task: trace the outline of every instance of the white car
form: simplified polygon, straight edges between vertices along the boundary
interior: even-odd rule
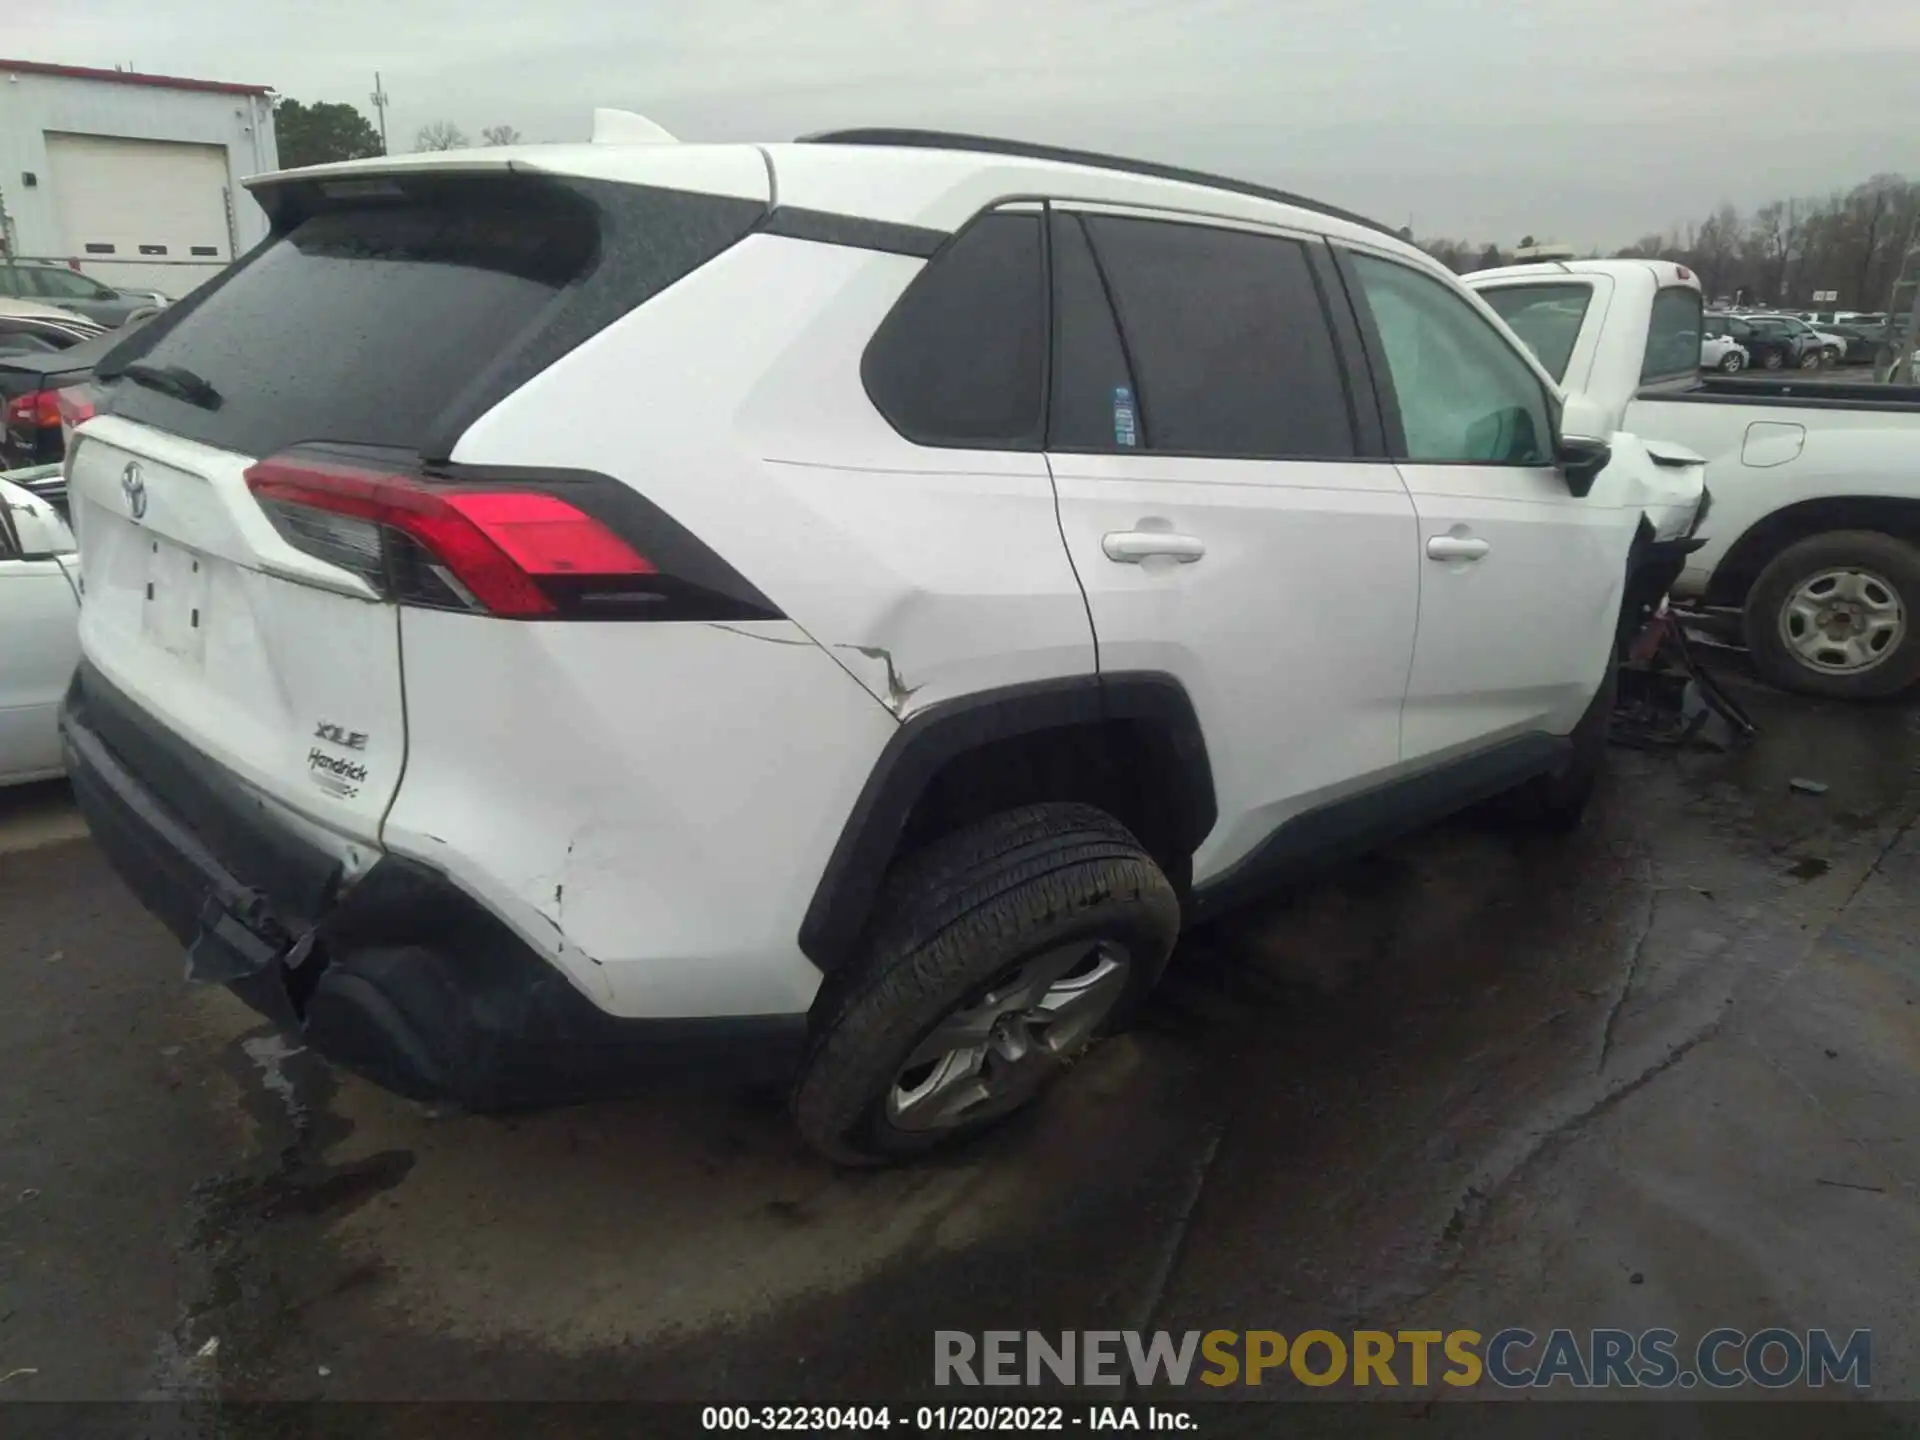
[[[763,146],[662,144],[642,126],[601,126],[637,141],[395,157],[254,179],[277,237],[97,371],[100,413],[73,432],[68,489],[84,565],[83,662],[62,720],[74,783],[93,832],[134,888],[189,946],[192,975],[226,983],[327,1055],[404,1093],[488,1107],[606,1090],[651,1067],[706,1060],[793,1077],[797,1124],[819,1150],[849,1164],[906,1157],[1020,1108],[1154,983],[1181,927],[1319,863],[1505,791],[1544,824],[1574,824],[1601,762],[1621,601],[1649,535],[1698,511],[1700,466],[1615,435],[1446,270],[1380,226],[1257,186],[1076,152],[919,132],[855,132]]]
[[[64,772],[57,723],[59,705],[80,654],[77,627],[78,600],[72,535],[52,505],[6,477],[0,475],[0,786],[53,778]]]
[[[62,350],[102,333],[104,328],[90,319],[72,312],[34,302],[0,297],[0,353],[31,351]]]
[[[1714,369],[1727,373],[1736,373],[1745,368],[1750,358],[1747,349],[1730,335],[1704,335],[1701,342],[1700,368]]]

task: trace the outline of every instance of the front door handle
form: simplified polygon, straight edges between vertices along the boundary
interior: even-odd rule
[[[1490,551],[1490,544],[1483,539],[1446,535],[1437,535],[1429,538],[1426,544],[1426,553],[1429,559],[1445,561],[1465,560],[1472,561],[1482,558]]]
[[[1150,557],[1169,556],[1183,563],[1194,563],[1205,555],[1205,544],[1200,538],[1161,531],[1118,531],[1105,534],[1102,540],[1102,550],[1109,559],[1119,563],[1138,563]]]

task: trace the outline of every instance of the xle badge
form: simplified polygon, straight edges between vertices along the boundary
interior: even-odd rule
[[[308,774],[318,787],[339,798],[350,799],[356,796],[368,773],[367,764],[355,758],[332,755],[318,745],[309,748],[307,759]],[[364,751],[369,738],[368,734],[326,721],[316,722],[313,739],[354,751]]]

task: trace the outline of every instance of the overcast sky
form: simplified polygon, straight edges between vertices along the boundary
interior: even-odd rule
[[[532,139],[585,139],[594,104],[639,109],[684,139],[768,139],[850,124],[897,124],[971,130],[1111,150],[1264,180],[1433,235],[1515,243],[1525,231],[1581,245],[1618,243],[1705,214],[1724,199],[1746,208],[1781,195],[1824,193],[1886,170],[1920,177],[1920,4],[1912,0],[674,0],[59,0],[0,38],[8,56],[266,84],[293,98],[367,104],[375,68],[384,74],[393,149],[410,149],[419,126],[445,118],[468,131],[507,122]]]

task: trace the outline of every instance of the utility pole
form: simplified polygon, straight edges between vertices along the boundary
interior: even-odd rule
[[[375,89],[371,96],[371,102],[377,111],[383,155],[390,153],[387,137],[386,112],[388,97],[382,86],[380,73],[375,71]]]
[[[1888,339],[1892,338],[1905,291],[1910,307],[1905,331],[1883,378],[1889,383],[1911,383],[1916,375],[1915,347],[1920,344],[1920,215],[1910,226],[1899,269],[1889,294],[1888,309]]]

